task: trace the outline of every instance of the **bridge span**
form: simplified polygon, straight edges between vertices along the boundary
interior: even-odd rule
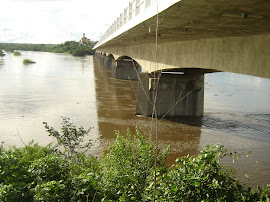
[[[270,0],[165,0],[132,0],[95,46],[96,54],[102,61],[107,68],[111,68],[112,78],[140,80],[139,85],[136,113],[151,116],[153,112],[153,103],[156,98],[157,116],[202,116],[204,101],[204,74],[212,72],[225,71],[262,77],[270,79]],[[156,90],[158,94],[157,98],[153,95]],[[158,82],[158,88],[154,87]]]

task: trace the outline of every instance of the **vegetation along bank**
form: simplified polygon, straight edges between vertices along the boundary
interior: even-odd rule
[[[246,188],[236,178],[233,170],[220,164],[219,159],[228,156],[233,159],[238,158],[240,155],[230,153],[221,145],[208,146],[197,156],[188,156],[177,159],[175,165],[167,167],[165,162],[169,149],[156,148],[155,144],[146,136],[138,131],[133,135],[127,130],[127,139],[116,132],[116,139],[104,152],[100,159],[85,153],[92,146],[92,140],[85,142],[84,139],[91,129],[76,128],[68,118],[63,118],[61,133],[44,122],[48,134],[56,139],[58,145],[41,146],[33,142],[20,148],[12,147],[6,149],[3,144],[0,148],[0,201],[269,201],[269,188],[261,188],[254,189]]]
[[[48,52],[61,53],[68,53],[74,55],[72,56],[77,56],[94,55],[94,50],[92,49],[94,45],[94,42],[90,42],[86,44],[83,44],[79,42],[73,41],[66,41],[65,43],[59,44],[58,45],[54,44],[33,44],[13,43],[0,43],[0,49],[2,49],[6,51],[7,52],[14,52],[15,50],[32,51]]]

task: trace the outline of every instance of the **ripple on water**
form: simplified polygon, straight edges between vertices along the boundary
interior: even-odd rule
[[[270,114],[230,114],[226,115],[222,114],[222,116],[218,114],[208,114],[203,117],[203,128],[205,128],[217,131],[235,134],[236,135],[250,139],[255,140],[262,142],[270,143],[270,137],[269,133],[270,129]]]

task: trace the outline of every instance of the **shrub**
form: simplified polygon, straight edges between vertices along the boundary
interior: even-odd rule
[[[144,197],[144,192],[148,176],[150,175],[153,170],[155,166],[155,149],[154,145],[152,141],[148,140],[136,129],[136,134],[132,137],[129,130],[127,132],[128,137],[126,139],[118,133],[116,133],[117,137],[113,144],[109,148],[109,152],[105,154],[102,160],[102,182],[101,180],[102,187],[101,187],[104,194],[104,198],[109,200],[132,201],[130,200],[141,201]],[[157,158],[157,167],[164,167],[165,165],[166,156],[168,152],[168,150],[161,152],[159,150]]]
[[[156,200],[161,202],[165,199],[169,201],[257,201],[269,199],[269,195],[266,190],[257,192],[250,189],[245,190],[243,186],[239,182],[234,175],[234,171],[227,167],[223,166],[219,163],[219,159],[229,155],[223,146],[215,145],[212,148],[208,146],[196,157],[182,157],[176,160],[176,164],[175,167],[171,167],[167,173],[163,175],[159,175],[156,193],[157,193]],[[151,201],[153,197],[150,186],[148,189],[148,200]]]
[[[13,55],[16,56],[20,56],[21,54],[21,52],[19,51],[14,51]]]
[[[5,150],[3,146],[0,147],[0,201],[32,201],[37,200],[46,201],[75,201],[95,198],[95,201],[100,201],[101,199],[100,195],[97,189],[100,178],[100,170],[99,163],[95,157],[85,155],[81,153],[74,158],[67,158],[54,148],[50,146],[43,147],[31,142],[30,144],[20,148],[13,147]]]
[[[24,59],[23,62],[24,65],[29,64],[30,64],[37,63],[33,61],[30,59]]]
[[[228,156],[235,157],[226,151],[223,146],[216,145],[212,147],[208,146],[197,156],[188,156],[177,159],[175,165],[167,169],[164,165],[169,148],[163,151],[155,147],[153,142],[148,139],[137,130],[134,136],[127,130],[127,139],[116,132],[116,139],[109,147],[100,160],[79,150],[85,146],[81,140],[89,131],[82,128],[77,129],[69,119],[63,118],[62,134],[45,124],[46,128],[50,135],[56,138],[59,144],[71,153],[67,155],[50,145],[44,147],[32,142],[21,148],[11,147],[7,150],[1,144],[0,149],[0,201],[123,201],[244,201],[269,201],[269,189],[264,188],[250,189],[245,189],[235,177],[233,170],[220,164],[219,159]],[[156,187],[154,186],[156,174]]]
[[[29,169],[29,167],[33,161],[37,160],[55,151],[50,145],[43,147],[38,145],[33,143],[35,142],[31,142],[24,147],[20,148],[12,147],[8,149],[4,149],[3,145],[1,146],[0,153],[0,173],[1,171],[0,180],[0,201],[30,201],[33,197],[31,190],[37,183],[37,179],[32,174]]]
[[[69,177],[69,171],[70,171],[69,167],[69,163],[66,159],[62,159],[59,155],[55,154],[51,154],[42,158],[34,160],[29,167],[29,172],[31,172],[33,176],[41,182],[46,181],[46,182],[56,180],[56,181],[65,180]]]
[[[63,181],[56,181],[52,180],[54,181],[45,182],[36,186],[33,190],[33,191],[35,195],[34,196],[35,201],[70,201],[67,199],[69,199],[66,192],[67,192],[65,188],[66,187],[64,183],[63,185]]]
[[[44,126],[49,134],[49,136],[56,138],[58,146],[62,146],[64,147],[64,151],[68,158],[71,158],[75,156],[81,152],[86,152],[92,145],[92,139],[89,139],[86,143],[82,143],[86,140],[83,139],[88,135],[91,128],[90,128],[86,130],[82,127],[81,127],[77,129],[75,125],[71,122],[69,118],[65,117],[62,117],[62,124],[61,133],[56,130],[52,127],[48,126],[47,122],[43,122]]]

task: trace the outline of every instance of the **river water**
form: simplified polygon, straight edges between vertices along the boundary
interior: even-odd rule
[[[22,146],[33,139],[43,145],[54,141],[46,132],[42,122],[45,121],[56,129],[60,129],[62,116],[71,118],[75,125],[87,128],[91,127],[91,139],[98,139],[90,152],[97,156],[105,143],[112,140],[116,137],[113,131],[118,130],[121,134],[125,134],[128,127],[132,132],[137,127],[148,134],[151,130],[153,123],[150,118],[134,116],[135,112],[137,88],[137,82],[111,79],[110,72],[103,68],[98,59],[92,56],[82,57],[76,57],[66,54],[43,53],[37,52],[22,52],[22,56],[14,56],[8,53],[0,63],[0,140],[7,145]],[[224,162],[237,169],[237,175],[239,179],[251,186],[270,184],[270,80],[262,78],[223,72],[223,73],[205,74],[205,112],[203,118],[197,119],[164,120],[158,122],[158,139],[161,146],[171,145],[171,151],[168,158],[168,164],[172,164],[177,157],[188,154],[195,155],[205,146],[220,143],[231,151],[244,152],[252,151],[251,156],[241,158],[235,164],[228,160]],[[21,64],[24,58],[29,58],[37,62],[36,64],[26,65]],[[244,174],[248,174],[251,180],[244,179]]]

